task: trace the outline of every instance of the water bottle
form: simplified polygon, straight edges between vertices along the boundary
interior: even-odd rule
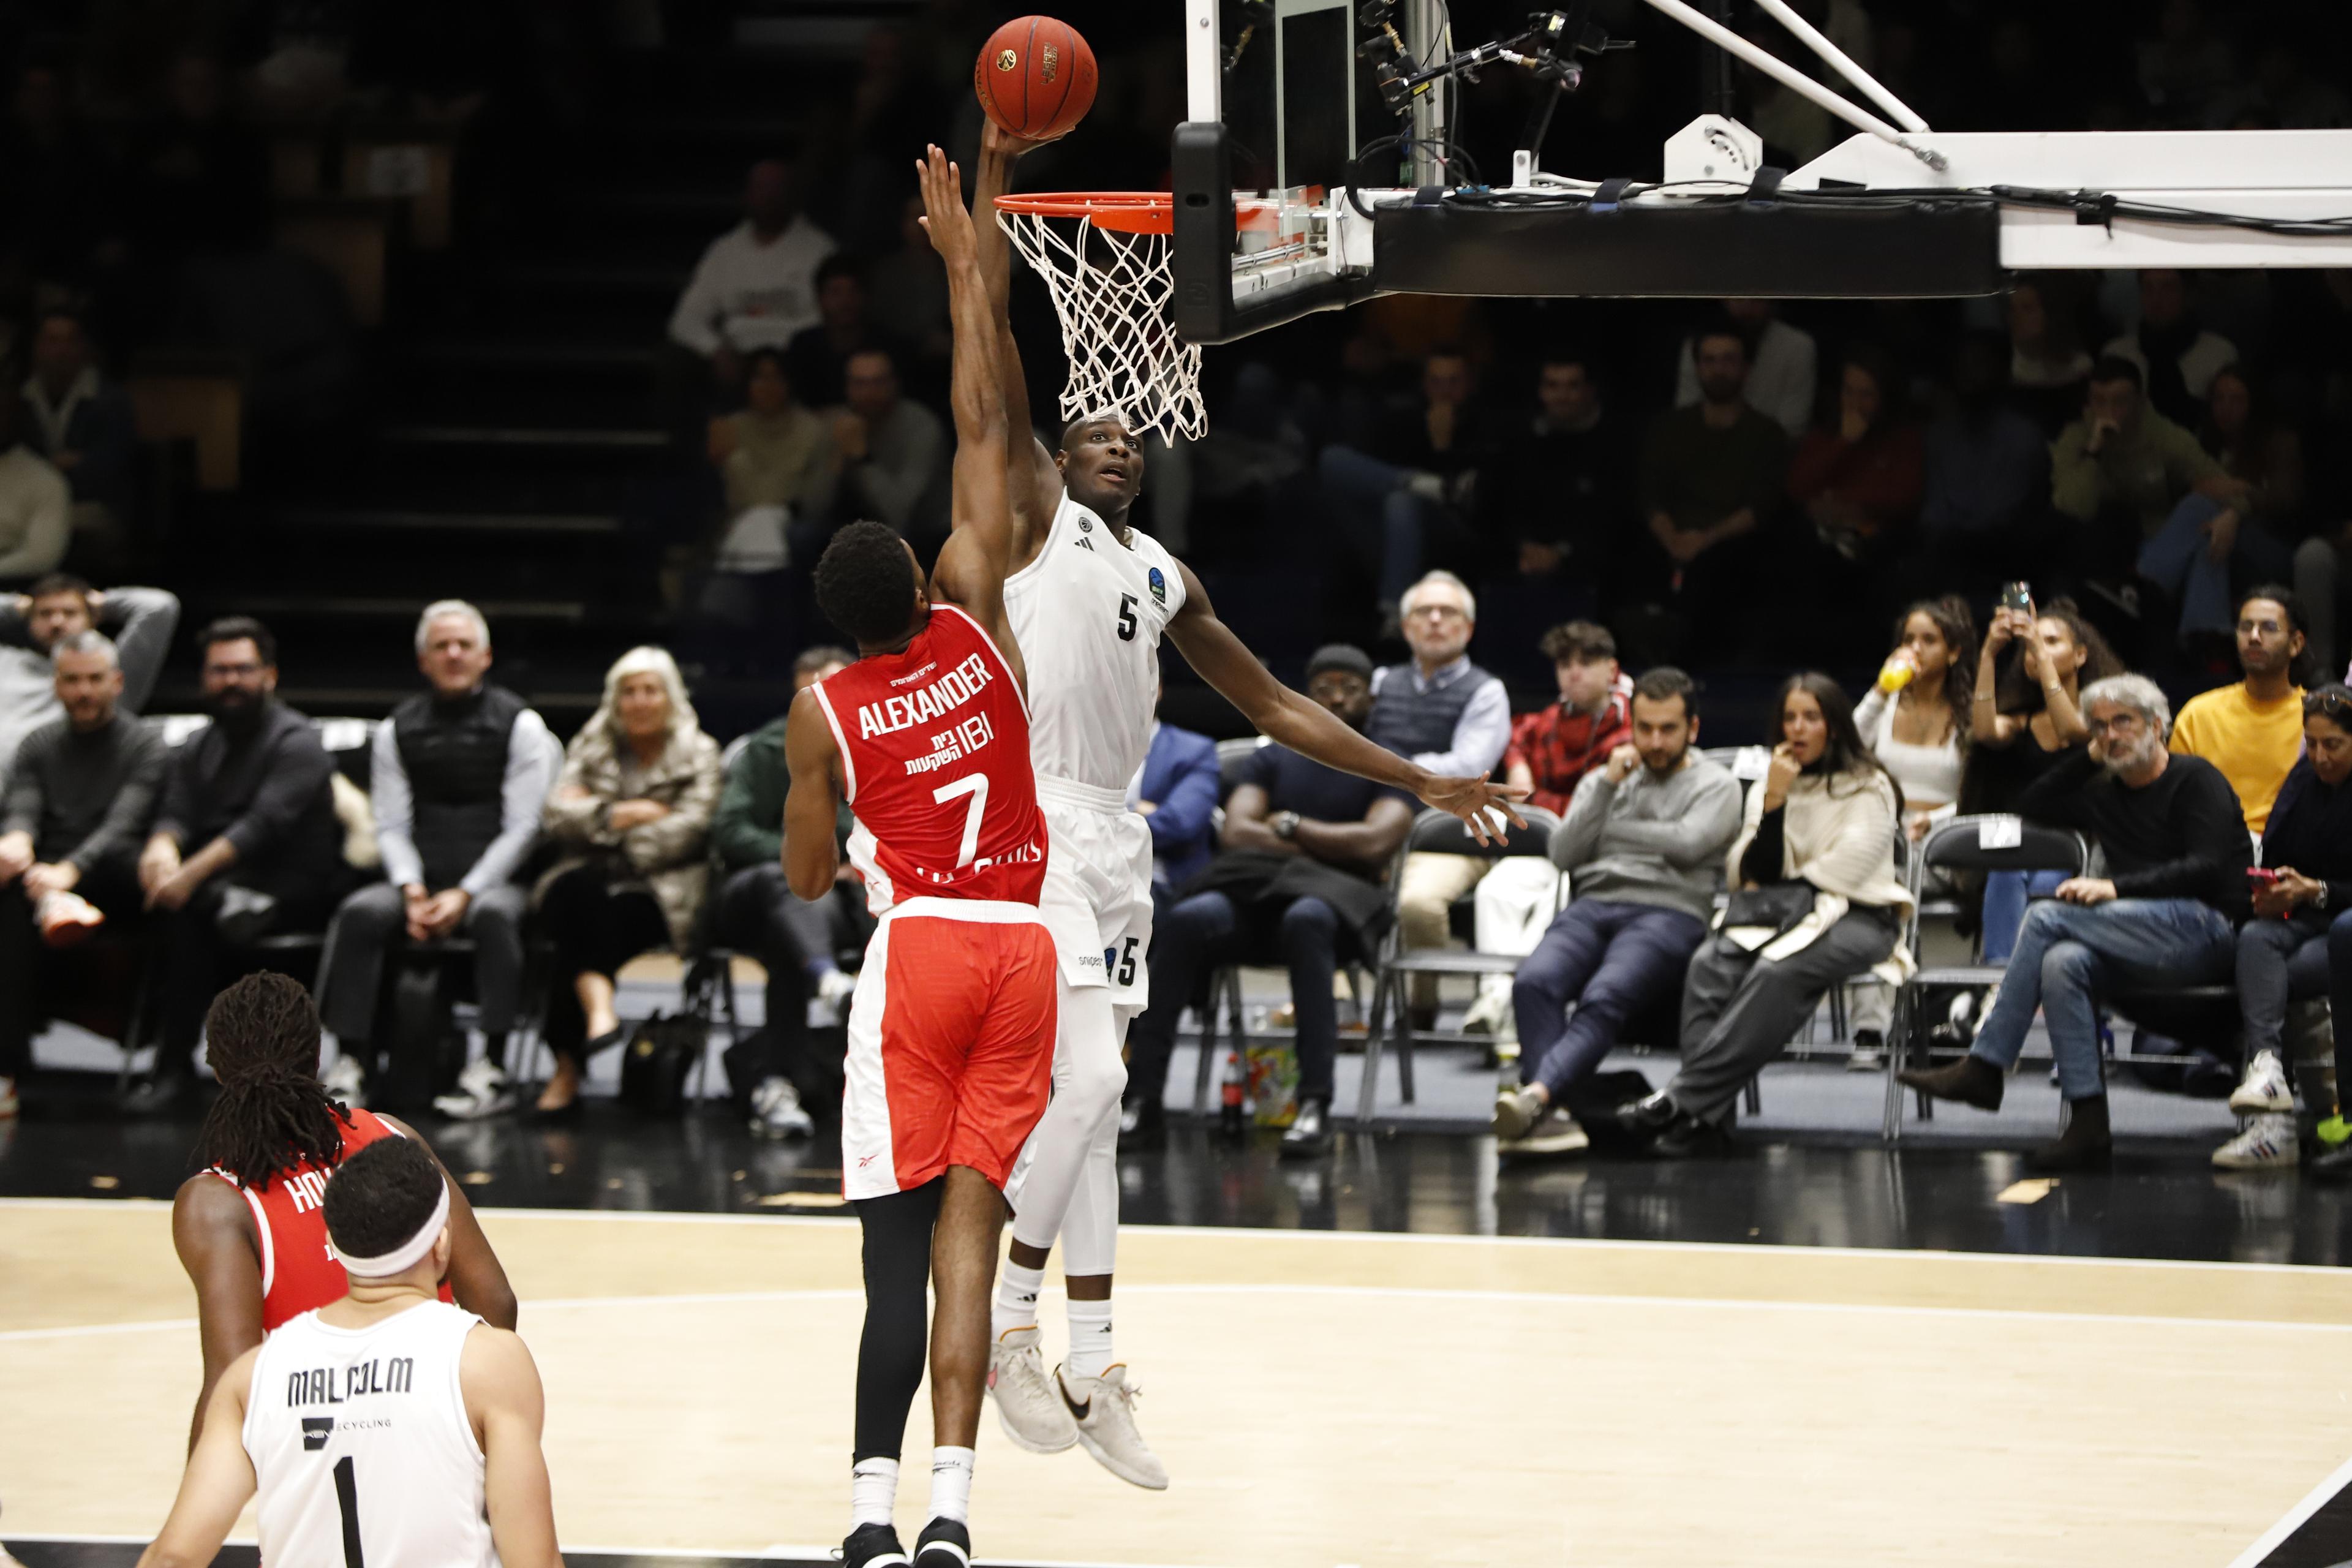
[[[1916,672],[1907,651],[1898,649],[1885,661],[1877,677],[1877,685],[1882,693],[1891,697],[1897,694],[1910,683]]]
[[[1244,1072],[1239,1050],[1228,1049],[1223,1079],[1220,1116],[1220,1132],[1227,1139],[1238,1141],[1244,1136],[1245,1128]]]

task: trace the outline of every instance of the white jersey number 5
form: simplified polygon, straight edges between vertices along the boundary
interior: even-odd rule
[[[934,794],[935,802],[943,805],[960,795],[971,795],[957,861],[958,869],[971,865],[975,858],[979,835],[988,796],[989,781],[986,773],[975,773],[939,787]]]

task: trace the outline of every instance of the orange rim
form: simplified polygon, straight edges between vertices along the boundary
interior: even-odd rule
[[[1009,195],[995,198],[1000,210],[1024,216],[1068,218],[1089,218],[1097,228],[1126,233],[1167,235],[1172,233],[1173,195],[1165,192],[1118,192],[1097,191]],[[1267,198],[1236,195],[1234,206],[1237,231],[1275,230],[1282,204]],[[1307,187],[1302,195],[1307,203],[1320,203],[1325,194],[1322,187]]]

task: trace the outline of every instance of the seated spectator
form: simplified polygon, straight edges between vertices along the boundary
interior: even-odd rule
[[[132,515],[135,430],[129,395],[100,375],[80,313],[59,306],[43,313],[32,340],[32,372],[22,387],[29,424],[28,443],[67,478],[71,500],[72,551],[84,559],[117,560],[126,546]]]
[[[1696,685],[1680,670],[1665,666],[1647,672],[1633,687],[1631,739],[1613,748],[1604,767],[1586,773],[1548,850],[1550,864],[1571,878],[1576,899],[1550,922],[1511,984],[1521,1047],[1518,1084],[1499,1091],[1493,1120],[1499,1152],[1511,1154],[1567,1153],[1587,1142],[1571,1109],[1582,1086],[1618,1041],[1622,1027],[1675,996],[1703,939],[1724,858],[1740,826],[1741,788],[1728,770],[1693,752],[1698,731]]]
[[[2247,1064],[2244,1079],[2231,1098],[2231,1109],[2253,1113],[2241,1132],[2212,1153],[2212,1164],[2224,1169],[2261,1169],[2296,1164],[2299,1155],[2292,1083],[2285,1063],[2284,1033],[2289,1004],[2329,997],[2331,1014],[2352,1022],[2352,790],[2344,787],[2352,772],[2352,689],[2329,682],[2302,700],[2304,751],[2278,791],[2262,842],[2259,864],[2267,872],[2252,886],[2252,918],[2236,935],[2236,974]],[[2338,1139],[2315,1164],[2315,1174],[2352,1173],[2352,1142]],[[2331,1002],[2340,994],[2347,1005],[2340,1011]],[[2352,1051],[2352,1024],[2344,1048]]]
[[[124,686],[118,705],[131,714],[142,711],[169,651],[180,608],[176,596],[161,589],[129,587],[100,593],[79,578],[53,574],[34,583],[28,595],[0,595],[0,783],[5,783],[10,759],[25,734],[64,715],[55,691],[51,653],[65,638],[93,629],[108,631],[114,638]]]
[[[2102,354],[2129,361],[2139,370],[2148,403],[2168,420],[2191,426],[2202,416],[2209,386],[2218,372],[2238,361],[2238,351],[2227,339],[2204,328],[2196,317],[2184,274],[2172,268],[2148,268],[2137,272],[2138,320],[2134,330],[2110,340]]]
[[[1162,912],[1173,901],[1173,891],[1207,865],[1214,852],[1214,815],[1222,790],[1222,776],[1215,743],[1209,737],[1154,719],[1146,757],[1128,792],[1129,807],[1146,817],[1153,843],[1153,897],[1155,908]]]
[[[1748,405],[1776,423],[1789,438],[1800,437],[1812,421],[1818,389],[1818,352],[1813,336],[1778,319],[1773,301],[1756,299],[1731,299],[1722,301],[1723,321],[1740,339],[1748,369],[1739,395]],[[1717,328],[1713,325],[1684,340],[1679,356],[1675,407],[1687,410],[1711,400],[1706,387],[1700,338]]]
[[[864,268],[858,261],[836,252],[819,265],[814,279],[819,321],[795,334],[784,353],[785,374],[798,397],[813,406],[831,406],[845,401],[847,363],[856,353],[877,348],[893,353],[894,358],[903,353],[895,338],[877,327],[870,309]]]
[[[321,931],[349,881],[331,781],[335,770],[310,719],[277,700],[277,645],[267,626],[247,616],[215,621],[197,635],[204,704],[214,721],[182,743],[170,762],[158,817],[137,866],[147,909],[156,923],[152,961],[161,1026],[154,1072],[131,1100],[134,1114],[163,1110],[178,1101],[194,1085],[194,1056],[206,1007],[222,983],[227,959],[266,935]]]
[[[941,420],[929,409],[905,396],[893,355],[878,347],[852,354],[846,366],[846,404],[828,412],[829,434],[824,463],[812,480],[810,508],[814,518],[834,524],[863,518],[882,521],[905,537],[925,556],[946,536],[949,450]],[[812,559],[821,549],[822,538],[798,538],[804,531],[796,530],[796,552]]]
[[[1767,775],[1747,796],[1743,825],[1727,855],[1727,878],[1735,889],[1769,895],[1748,910],[1739,893],[1690,959],[1683,992],[1679,1045],[1682,1065],[1665,1089],[1621,1109],[1620,1121],[1666,1158],[1692,1158],[1725,1149],[1740,1090],[1780,1052],[1831,987],[1867,970],[1900,980],[1909,968],[1898,938],[1913,901],[1895,872],[1894,845],[1902,806],[1899,790],[1854,729],[1852,702],[1830,677],[1807,672],[1790,679],[1776,703],[1780,734]],[[1774,892],[1787,907],[1772,909]]]
[[[319,988],[322,1016],[341,1055],[327,1077],[329,1087],[348,1104],[361,1104],[378,1054],[376,1034],[386,955],[394,946],[463,935],[474,943],[473,975],[485,1054],[461,1075],[458,1094],[444,1097],[443,1111],[464,1121],[512,1108],[502,1063],[521,1007],[527,889],[516,880],[534,846],[555,771],[555,743],[541,717],[513,692],[487,679],[493,658],[489,629],[479,610],[461,600],[428,605],[415,630],[415,658],[430,689],[404,699],[375,731],[370,784],[376,838],[385,879],[352,893],[335,916]]]
[[[2234,927],[2247,913],[2246,869],[2252,863],[2241,807],[2221,773],[2201,758],[2172,754],[2164,744],[2171,712],[2160,689],[2143,677],[2126,674],[2095,682],[2082,693],[2093,741],[2028,787],[2016,805],[2023,816],[2095,834],[2104,854],[2105,876],[2072,878],[2028,910],[2005,973],[1968,1057],[1943,1068],[1906,1070],[1902,1081],[1936,1097],[1996,1110],[2038,1007],[2045,1020],[2069,1116],[2060,1138],[2028,1155],[2028,1166],[2039,1172],[2073,1172],[2104,1166],[2112,1150],[2097,1015],[2105,994],[2119,983],[2163,986],[2207,984],[2226,979],[2235,952]]]
[[[2249,832],[2261,837],[2277,793],[2302,752],[2305,735],[2303,679],[2308,668],[2301,602],[2291,591],[2274,584],[2249,590],[2238,607],[2236,643],[2242,680],[2200,693],[2184,704],[2174,722],[2168,745],[2174,752],[2200,756],[2221,771],[2239,798]]]
[[[2226,632],[2229,623],[2229,564],[2240,539],[2238,514],[2230,508],[2241,490],[2189,432],[2146,405],[2136,368],[2126,361],[2104,357],[2094,370],[2084,416],[2065,429],[2052,447],[2053,505],[2080,528],[2072,547],[2084,576],[2115,578],[2134,560],[2137,571],[2179,603],[2179,630]]]
[[[1757,597],[1758,579],[1769,556],[1759,531],[1772,515],[1788,462],[1787,438],[1780,426],[1743,400],[1748,370],[1746,343],[1734,325],[1724,323],[1703,330],[1693,342],[1700,401],[1661,416],[1652,426],[1643,450],[1640,486],[1649,538],[1635,547],[1640,564],[1630,585],[1634,596],[1670,619],[1663,644],[1715,653],[1734,640],[1734,627]]]
[[[1932,822],[1952,816],[1959,795],[1973,696],[1969,682],[1976,660],[1972,618],[1965,600],[1951,598],[1912,605],[1895,626],[1897,644],[1853,715],[1865,744],[1903,793],[1905,836],[1915,846],[1924,839]],[[1874,1070],[1885,1065],[1879,1053],[1892,1022],[1893,989],[1874,982],[1856,988],[1853,1015],[1854,1048],[1847,1064],[1853,1070]]]
[[[1971,689],[1971,741],[1963,774],[1961,809],[1969,813],[2013,812],[2025,789],[2091,739],[2079,702],[2084,686],[2124,672],[2122,665],[2099,634],[2063,599],[2039,610],[1998,610],[1987,635]],[[1981,912],[1981,952],[1987,963],[2006,963],[2030,898],[2048,897],[2064,879],[2061,873],[1995,871],[1986,878]],[[2002,652],[2014,645],[2019,657],[2004,663]]]
[[[1922,479],[1916,584],[1930,589],[1987,590],[2003,577],[2032,574],[2031,563],[2044,547],[2038,524],[2047,511],[2051,493],[2048,439],[2032,422],[2008,404],[2008,350],[1996,335],[1980,332],[1964,338],[1954,358],[1952,405],[1927,427],[1922,439]]]
[[[136,920],[141,901],[136,869],[138,852],[152,817],[167,755],[159,735],[118,706],[123,681],[113,645],[96,632],[82,631],[60,642],[51,655],[63,717],[36,730],[21,750],[0,805],[0,1120],[16,1112],[16,1085],[29,1061],[30,1042],[58,964],[42,949],[68,946],[110,919]]]
[[[690,953],[709,883],[708,835],[723,783],[719,745],[701,731],[674,659],[660,647],[638,647],[608,668],[601,705],[567,748],[562,773],[545,807],[544,829],[562,855],[533,889],[533,905],[555,950],[545,1036],[556,1066],[535,1107],[542,1116],[573,1112],[587,1057],[621,1044],[625,1033],[614,1009],[615,974],[630,958],[662,946]]]
[[[723,479],[727,522],[716,553],[717,569],[736,574],[781,571],[788,563],[792,523],[807,514],[823,484],[827,448],[826,423],[802,403],[779,353],[764,349],[752,353],[748,363],[745,408],[710,421],[708,453]]]
[[[1807,574],[1823,591],[1822,605],[1849,605],[1871,586],[1853,566],[1866,563],[1874,577],[1896,541],[1906,535],[1919,508],[1923,481],[1921,428],[1902,411],[1903,387],[1885,357],[1867,346],[1849,353],[1842,368],[1839,401],[1830,422],[1807,429],[1797,447],[1785,483],[1789,499],[1806,514],[1819,552]]]
[[[2054,437],[2081,408],[2095,361],[2082,345],[2074,321],[2074,302],[2071,283],[2050,278],[2021,278],[2013,284],[2007,301],[2012,402],[2041,428],[2046,440]]]
[[[833,894],[816,902],[802,900],[791,890],[782,866],[782,813],[790,784],[785,751],[786,720],[781,716],[752,732],[731,764],[711,821],[710,838],[721,880],[710,908],[714,940],[759,959],[766,973],[764,1026],[746,1043],[746,1058],[730,1058],[730,1078],[748,1098],[751,1129],[764,1137],[799,1137],[814,1131],[803,1094],[817,1095],[824,1081],[807,1034],[811,996],[839,1016],[856,984],[839,966],[836,953],[858,945],[871,923],[863,918],[864,899],[857,874],[844,858]],[[856,661],[855,653],[821,646],[802,653],[793,668],[794,689],[800,691]],[[836,836],[845,842],[855,820],[845,803]]]
[[[1507,783],[1529,790],[1528,803],[1558,815],[1565,814],[1582,779],[1603,766],[1631,739],[1631,683],[1621,673],[1613,639],[1603,626],[1582,621],[1558,626],[1546,634],[1540,650],[1552,661],[1560,698],[1553,706],[1515,719],[1504,759]],[[1480,873],[1475,889],[1475,946],[1482,952],[1529,954],[1557,912],[1561,899],[1560,876],[1549,862],[1525,856],[1472,862],[1465,869]],[[1516,1040],[1509,975],[1486,976],[1462,1027]],[[1413,860],[1458,858],[1416,856]]]
[[[2336,668],[2336,605],[2340,572],[2340,531],[2309,531],[2305,458],[2298,432],[2274,420],[2260,405],[2244,369],[2233,363],[2216,374],[2209,385],[2204,420],[2199,430],[2200,442],[2220,461],[2226,475],[2244,487],[2241,509],[2247,525],[2292,552],[2292,584],[2308,613],[2309,655],[2314,668],[2327,671]]]
[[[1499,439],[1489,482],[1482,482],[1479,504],[1498,534],[1513,542],[1519,574],[1543,577],[1566,569],[1596,584],[1609,576],[1618,539],[1633,514],[1633,466],[1627,435],[1607,413],[1591,363],[1582,354],[1548,354],[1538,371],[1536,416]]]
[[[1370,962],[1388,915],[1380,875],[1411,827],[1417,803],[1397,791],[1337,772],[1276,744],[1255,752],[1227,804],[1222,853],[1194,879],[1155,933],[1150,970],[1150,1003],[1129,1031],[1130,1075],[1141,1136],[1156,1136],[1177,1019],[1218,965],[1278,956],[1290,973],[1299,1074],[1297,1117],[1281,1139],[1284,1156],[1315,1156],[1328,1152],[1338,1029],[1333,984],[1340,961]],[[1337,644],[1318,650],[1308,661],[1307,694],[1350,724],[1362,728],[1373,709],[1370,660],[1355,647]]]
[[[785,163],[772,160],[754,164],[746,181],[745,220],[709,245],[674,310],[668,326],[669,342],[689,357],[698,386],[683,389],[700,400],[715,391],[723,402],[731,402],[743,383],[746,355],[758,349],[785,350],[797,334],[818,321],[814,282],[816,268],[835,248],[833,240],[802,215],[794,174]]]
[[[1370,451],[1335,441],[1323,449],[1319,468],[1328,493],[1354,549],[1374,574],[1378,598],[1385,617],[1394,617],[1454,508],[1471,500],[1477,471],[1491,457],[1489,424],[1468,359],[1461,347],[1442,343],[1424,359],[1417,398],[1391,404],[1376,420]]]
[[[0,584],[28,581],[56,571],[64,559],[71,536],[70,490],[65,479],[35,447],[32,418],[21,397],[0,394]]]
[[[1475,625],[1476,603],[1465,584],[1449,573],[1432,573],[1404,592],[1402,630],[1413,659],[1371,673],[1372,708],[1364,731],[1375,742],[1437,773],[1473,777],[1489,774],[1502,757],[1511,735],[1507,694],[1501,682],[1469,660],[1466,650]],[[1399,923],[1408,947],[1442,947],[1448,942],[1450,908],[1485,876],[1496,862],[1476,857],[1418,854],[1408,856],[1401,877]],[[1434,976],[1417,976],[1411,1004],[1415,1027],[1433,1026],[1438,1001]]]

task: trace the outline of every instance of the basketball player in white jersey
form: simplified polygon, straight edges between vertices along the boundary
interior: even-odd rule
[[[1054,934],[1061,968],[1054,1096],[1006,1192],[1016,1218],[993,1311],[990,1384],[1006,1435],[1018,1446],[1046,1453],[1079,1444],[1122,1479],[1156,1490],[1168,1474],[1136,1430],[1132,1386],[1113,1354],[1110,1306],[1118,1205],[1116,1155],[1126,1026],[1148,1001],[1151,856],[1147,823],[1125,806],[1125,791],[1144,760],[1156,702],[1161,636],[1265,736],[1326,764],[1410,793],[1465,820],[1482,843],[1518,795],[1481,779],[1441,777],[1371,742],[1319,705],[1278,682],[1215,614],[1193,573],[1127,521],[1144,472],[1141,437],[1111,410],[1073,420],[1054,454],[1034,437],[1021,363],[1009,321],[1010,245],[995,222],[978,224],[981,268],[991,289],[1007,416],[1015,530],[1004,604],[1029,668],[1033,755],[1051,844],[1041,913]],[[1045,1372],[1034,1308],[1045,1264],[1058,1235],[1069,1301],[1070,1352],[1055,1373]],[[990,124],[984,133],[973,210],[986,215],[1007,188],[1012,163],[1032,146]]]
[[[138,1568],[207,1568],[247,1500],[256,1498],[261,1561],[285,1568],[562,1568],[541,1441],[544,1397],[535,1364],[520,1339],[436,1298],[451,1251],[448,1188],[433,1159],[414,1141],[388,1137],[352,1153],[327,1182],[323,1203],[330,1248],[350,1279],[347,1297],[290,1320],[222,1373],[171,1515]]]

